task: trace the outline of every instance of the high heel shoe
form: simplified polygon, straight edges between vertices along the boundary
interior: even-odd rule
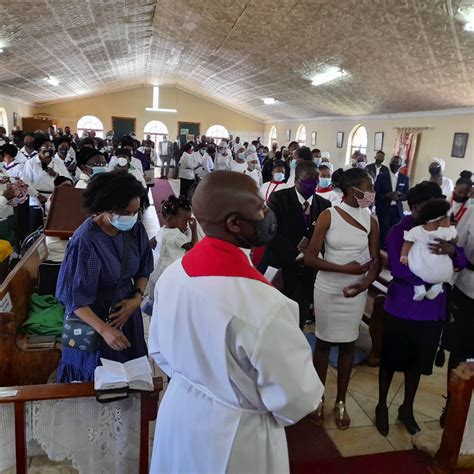
[[[413,412],[410,410],[406,410],[403,405],[399,407],[398,414],[398,419],[403,422],[408,432],[412,435],[416,434],[421,429],[414,418]]]
[[[322,398],[316,410],[309,414],[309,418],[312,423],[317,426],[319,426],[323,425],[324,421],[324,399]]]
[[[389,423],[388,410],[386,406],[377,405],[375,409],[375,424],[377,429],[381,435],[386,437],[389,432]]]
[[[345,402],[340,401],[335,404],[334,410],[335,420],[336,427],[341,430],[345,430],[349,428],[351,422],[350,418],[347,413]]]

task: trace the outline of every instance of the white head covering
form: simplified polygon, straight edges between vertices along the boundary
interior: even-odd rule
[[[324,151],[325,152],[321,152],[321,158],[325,158],[330,159],[331,157],[330,152]]]
[[[257,161],[258,163],[258,156],[256,152],[251,152],[253,153],[248,153],[246,158],[247,162]]]
[[[438,163],[441,167],[441,171],[444,172],[446,164],[446,163],[443,159],[435,157],[433,157],[430,164],[433,163]]]
[[[247,155],[248,154],[251,153],[256,152],[256,147],[254,145],[250,144],[249,144],[246,150]]]

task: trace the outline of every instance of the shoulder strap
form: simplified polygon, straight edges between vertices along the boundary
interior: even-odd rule
[[[123,249],[122,253],[120,274],[117,285],[114,290],[112,300],[111,298],[112,303],[111,308],[113,308],[115,304],[116,299],[119,286],[120,286],[124,279],[127,267],[127,263],[130,252],[131,237],[133,232],[133,228],[132,230],[122,233],[124,234]]]

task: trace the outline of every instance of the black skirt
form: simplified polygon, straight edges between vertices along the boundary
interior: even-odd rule
[[[465,360],[470,358],[474,358],[474,299],[470,298],[461,291],[455,286],[452,292],[451,299],[451,313],[453,318],[453,322],[447,322],[444,329],[443,342],[443,347],[447,349],[455,357],[459,360]]]
[[[425,375],[431,375],[434,361],[439,343],[442,327],[442,321],[421,321],[405,319],[393,316],[385,312],[383,324],[383,334],[380,367],[393,371],[408,371],[418,373]]]

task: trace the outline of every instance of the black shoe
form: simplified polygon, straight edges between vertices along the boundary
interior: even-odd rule
[[[408,432],[412,435],[416,434],[417,432],[421,430],[414,418],[414,416],[411,410],[410,411],[406,410],[403,406],[400,406],[398,412],[398,419],[403,422]]]
[[[388,408],[385,406],[377,405],[375,409],[375,424],[378,430],[381,435],[386,437],[389,433],[389,429]]]

